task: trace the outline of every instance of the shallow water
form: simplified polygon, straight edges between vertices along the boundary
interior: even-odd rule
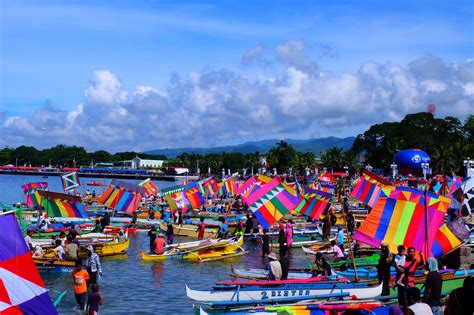
[[[260,268],[266,263],[262,260],[260,247],[250,241],[245,242],[244,247],[250,254],[222,261],[209,262],[198,264],[176,259],[159,262],[151,262],[143,263],[138,255],[142,250],[147,248],[149,243],[145,232],[138,232],[136,236],[132,236],[128,255],[112,258],[103,259],[103,278],[98,282],[104,295],[104,303],[100,309],[100,314],[167,314],[193,314],[193,301],[187,298],[185,290],[185,283],[196,289],[210,290],[215,282],[229,280],[230,269],[231,263],[240,268]],[[59,177],[51,177],[44,179],[39,176],[24,176],[0,175],[0,202],[11,203],[25,200],[20,185],[35,181],[48,181],[51,191],[61,191],[61,185]],[[59,291],[67,290],[66,297],[58,307],[60,314],[75,314],[76,305],[73,290],[73,282],[69,274],[63,273],[42,273],[47,288]],[[291,260],[291,267],[307,267],[307,260],[302,250],[294,250],[293,256]],[[159,187],[165,187],[174,184],[171,182],[156,182]],[[191,241],[185,238],[175,238],[175,242],[186,241]],[[107,183],[111,180],[97,179]],[[92,178],[86,178],[85,182],[92,181]]]

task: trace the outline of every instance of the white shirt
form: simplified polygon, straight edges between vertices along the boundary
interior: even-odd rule
[[[55,248],[54,249],[54,250],[59,258],[64,261],[65,253],[64,249],[62,245],[60,245]]]
[[[33,256],[42,256],[42,250],[41,246],[37,245],[36,244],[35,249]]]
[[[425,303],[416,303],[408,307],[415,315],[431,315],[433,314],[429,305]]]
[[[26,243],[29,249],[31,244],[31,246],[33,246],[32,239],[28,234],[26,237],[25,235],[25,239],[24,237]]]
[[[273,260],[271,261],[270,262],[270,268],[272,273],[275,278],[275,280],[280,280],[282,275],[282,271],[280,262],[278,261]]]

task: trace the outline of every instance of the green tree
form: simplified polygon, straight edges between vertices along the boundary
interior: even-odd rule
[[[288,171],[288,169],[292,166],[292,162],[296,156],[296,150],[289,144],[282,140],[277,143],[276,147],[274,147],[268,152],[267,156],[267,160],[270,164],[272,168],[277,168],[278,173],[283,173]]]

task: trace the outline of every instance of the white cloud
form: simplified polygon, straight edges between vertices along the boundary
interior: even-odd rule
[[[425,110],[428,103],[436,103],[438,115],[453,115],[462,118],[474,112],[474,79],[472,61],[460,64],[449,64],[438,58],[428,55],[411,62],[407,67],[386,63],[367,62],[362,64],[357,72],[338,75],[320,70],[316,73],[317,65],[306,53],[304,41],[290,41],[277,46],[277,57],[281,62],[284,72],[271,74],[256,73],[253,80],[240,73],[224,69],[192,72],[184,80],[174,74],[165,88],[139,85],[132,92],[124,89],[117,75],[108,70],[94,71],[84,98],[72,111],[65,111],[48,102],[27,117],[8,116],[8,113],[0,113],[1,145],[17,146],[23,144],[45,147],[61,143],[85,146],[89,149],[124,150],[143,150],[166,147],[191,146],[203,146],[254,139],[272,138],[276,135],[302,137],[336,135],[354,135],[354,130],[361,132],[371,124],[391,120],[399,120],[406,114]]]

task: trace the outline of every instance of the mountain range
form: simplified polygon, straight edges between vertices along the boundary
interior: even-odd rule
[[[246,142],[238,145],[234,145],[205,148],[172,148],[149,150],[142,153],[149,154],[164,155],[169,159],[173,159],[177,156],[183,153],[207,154],[224,152],[228,153],[232,152],[247,153],[252,153],[257,151],[261,153],[266,153],[281,140],[276,139],[267,139],[269,140],[254,141]],[[282,139],[293,146],[297,151],[304,152],[311,152],[318,156],[323,152],[332,147],[338,147],[344,150],[350,149],[356,137],[339,138],[335,137],[327,137],[325,138],[321,138],[302,140]]]

